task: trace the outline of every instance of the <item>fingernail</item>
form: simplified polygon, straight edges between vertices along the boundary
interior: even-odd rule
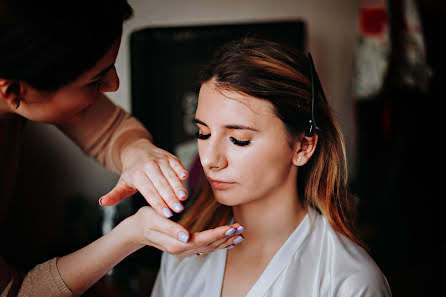
[[[233,235],[236,231],[236,229],[234,228],[229,229],[228,231],[226,231],[225,235],[228,236]]]
[[[242,226],[238,227],[236,232],[234,233],[236,234],[240,234],[246,229]]]
[[[181,172],[179,176],[181,177],[179,178],[183,178],[187,176],[187,173],[185,172]]]
[[[174,210],[177,212],[181,212],[183,209],[184,211],[184,209],[183,205],[179,202],[175,202],[173,205]]]
[[[242,236],[238,236],[233,242],[235,244],[241,243],[244,239]]]
[[[101,197],[99,200],[99,205],[103,206],[103,203],[102,202],[104,197]]]
[[[181,242],[186,243],[188,242],[189,236],[188,234],[182,231],[178,233],[178,238]]]
[[[230,249],[235,247],[235,245],[233,244],[226,246],[225,249]]]
[[[184,190],[180,190],[178,193],[179,198],[181,199],[187,196],[187,194]]]
[[[168,218],[172,216],[173,215],[169,208],[166,207],[162,209],[163,215]]]

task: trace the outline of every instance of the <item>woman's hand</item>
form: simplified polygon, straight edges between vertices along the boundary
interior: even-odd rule
[[[216,228],[190,234],[183,226],[159,215],[151,208],[146,206],[139,209],[137,213],[121,222],[117,227],[128,229],[124,233],[130,245],[134,245],[141,247],[147,245],[152,246],[169,253],[181,257],[196,254],[209,253],[222,248],[231,248],[236,244],[241,242],[244,238],[240,234],[245,229],[238,223],[226,226],[221,226]],[[177,237],[171,237],[174,233]]]
[[[114,189],[99,200],[100,205],[109,206],[117,204],[123,199],[139,191],[147,201],[157,212],[165,217],[170,217],[173,215],[171,210],[180,213],[184,208],[181,202],[187,198],[187,192],[181,181],[186,179],[188,174],[186,169],[182,165],[179,159],[170,153],[155,146],[147,138],[134,141],[122,148],[121,153],[121,162],[123,167],[120,179]]]

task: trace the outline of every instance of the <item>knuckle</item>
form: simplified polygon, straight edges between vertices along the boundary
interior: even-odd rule
[[[145,169],[149,171],[153,170],[153,169],[158,167],[158,161],[154,159],[150,159],[150,160],[145,161],[144,166]]]
[[[145,228],[144,231],[144,236],[145,238],[150,240],[151,237],[152,239],[154,232],[151,228]]]

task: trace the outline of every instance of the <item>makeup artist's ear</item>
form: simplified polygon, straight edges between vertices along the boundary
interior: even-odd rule
[[[20,91],[21,87],[19,82],[12,80],[4,79],[0,78],[0,98],[4,100],[9,104],[13,106],[17,105],[16,101],[19,99],[20,95]]]
[[[310,137],[304,135],[300,138],[301,139],[296,141],[294,149],[295,149],[295,152],[292,161],[295,166],[302,166],[306,164],[311,157],[315,151],[317,145],[318,139],[318,134],[316,133],[312,133],[314,134]]]

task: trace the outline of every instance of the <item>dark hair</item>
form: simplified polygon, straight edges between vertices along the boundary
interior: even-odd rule
[[[129,18],[133,12],[126,0],[75,0],[71,1],[49,0],[1,0],[0,5],[0,78],[23,81],[40,90],[53,91],[70,82],[89,69],[104,55],[121,33],[123,21]]]
[[[201,84],[212,80],[218,89],[241,92],[272,104],[275,113],[284,123],[291,140],[307,129],[311,115],[312,86],[310,72],[311,66],[309,58],[302,53],[275,42],[252,38],[244,38],[224,45],[218,49],[210,63],[202,69],[200,76]],[[343,137],[328,104],[316,73],[314,71],[316,117],[318,128],[316,132],[319,136],[315,152],[305,166],[300,167],[297,181],[299,197],[305,204],[313,207],[324,214],[334,229],[347,236],[359,244],[363,245],[356,235],[354,224],[355,212],[354,203],[348,189],[348,176]],[[204,178],[197,200],[181,221],[191,232],[198,231],[227,223],[231,215],[229,208],[212,199],[212,190]]]

